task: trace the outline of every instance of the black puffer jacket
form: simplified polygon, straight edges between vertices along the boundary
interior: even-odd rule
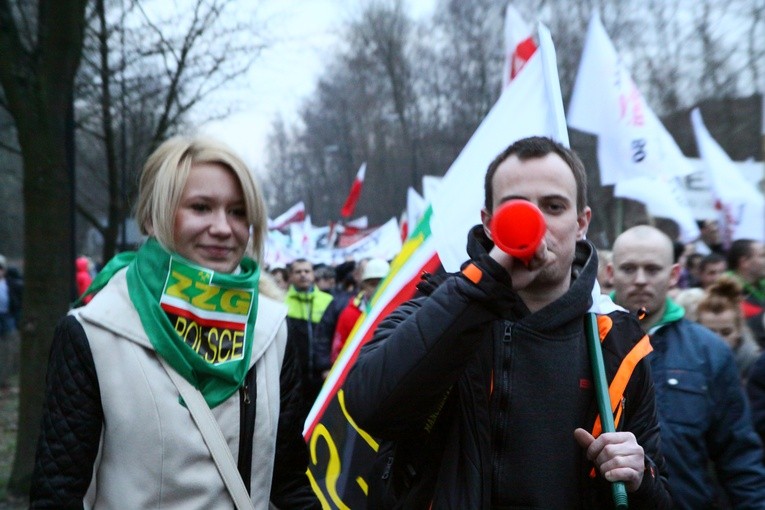
[[[487,255],[491,244],[479,227],[472,231],[468,249],[473,264],[483,273],[477,285],[462,273],[450,276],[428,297],[417,298],[402,305],[381,323],[370,343],[364,347],[344,386],[347,407],[354,420],[372,435],[389,441],[392,447],[383,447],[381,481],[370,477],[370,508],[399,508],[490,509],[492,502],[493,439],[497,419],[492,410],[491,392],[497,383],[497,352],[509,323],[522,332],[554,338],[558,335],[580,335],[584,342],[584,316],[592,303],[591,292],[598,264],[592,244],[583,241],[577,245],[576,278],[567,294],[532,315],[510,286],[508,273]],[[630,508],[670,508],[671,502],[662,473],[664,462],[660,450],[653,386],[645,361],[639,361],[630,373],[624,392],[624,410],[617,409],[618,429],[633,432],[646,454],[646,472],[640,489],[630,495]],[[602,342],[609,385],[626,356],[639,347],[651,350],[635,318],[621,310],[608,314],[612,327]],[[561,508],[612,508],[609,484],[600,476],[591,477],[592,466],[582,454],[578,501],[567,501]],[[594,398],[580,414],[588,416],[580,426],[592,431],[597,413]],[[573,437],[573,429],[564,433]]]
[[[36,456],[30,498],[30,508],[83,508],[83,499],[91,480],[104,418],[94,360],[85,332],[79,322],[73,316],[67,316],[57,327],[51,350],[48,369],[46,396],[41,433]],[[279,416],[273,479],[271,487],[271,501],[279,508],[321,508],[305,475],[308,459],[307,447],[302,438],[302,422],[296,417],[302,405],[299,367],[293,347],[287,342],[280,378],[281,412]],[[249,486],[251,464],[240,459],[253,459],[257,463],[258,453],[252,451],[252,437],[255,420],[255,405],[241,405],[246,411],[240,418],[239,470],[245,483]],[[240,390],[240,399],[254,400],[257,394],[253,368],[247,375],[247,396]]]

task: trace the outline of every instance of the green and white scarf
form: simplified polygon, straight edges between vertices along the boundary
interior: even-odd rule
[[[129,296],[137,310],[143,327],[157,354],[167,361],[172,368],[202,393],[211,409],[229,398],[242,384],[248,370],[257,313],[260,268],[254,260],[245,256],[240,265],[241,271],[236,274],[219,273],[202,267],[174,253],[168,253],[155,239],[151,238],[136,252],[123,252],[112,259],[96,277],[91,285],[75,305],[81,304],[83,298],[102,289],[116,272],[127,266],[127,281]]]

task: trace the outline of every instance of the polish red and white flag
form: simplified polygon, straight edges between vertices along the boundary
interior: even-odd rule
[[[361,165],[353,182],[348,196],[341,210],[341,217],[346,218],[350,217],[352,215],[360,196],[363,183],[365,178],[366,162]]]
[[[533,37],[531,28],[512,5],[508,5],[506,9],[504,33],[505,43],[505,60],[503,72],[503,89],[516,77],[518,73],[535,52],[537,48],[537,44]]]
[[[286,211],[273,220],[269,219],[268,222],[268,230],[280,230],[288,226],[289,224],[304,221],[306,212],[304,202],[300,201],[291,207]]]

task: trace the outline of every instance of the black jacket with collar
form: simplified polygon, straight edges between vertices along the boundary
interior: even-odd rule
[[[552,336],[579,328],[584,342],[584,317],[592,302],[591,292],[598,266],[594,247],[589,242],[578,242],[576,267],[580,268],[568,293],[532,315],[511,287],[507,272],[487,255],[491,245],[480,227],[472,229],[467,249],[472,263],[482,274],[477,284],[462,273],[448,276],[429,296],[416,298],[402,305],[381,323],[371,341],[364,347],[344,386],[347,407],[354,420],[364,429],[394,446],[382,449],[382,481],[370,476],[369,508],[418,508],[491,509],[492,487],[491,393],[496,345],[504,334],[506,321],[512,321],[537,334]],[[622,401],[630,404],[617,409],[618,429],[633,432],[646,453],[646,470],[641,487],[630,495],[630,508],[670,508],[671,502],[664,479],[653,386],[646,362],[634,351],[651,348],[636,319],[624,311],[613,311],[605,321],[611,325],[602,343],[609,384],[619,379],[626,381]],[[562,508],[612,508],[610,486],[601,476],[591,476],[592,466],[582,455],[580,500]],[[592,431],[596,420],[597,407],[593,398],[582,427]]]

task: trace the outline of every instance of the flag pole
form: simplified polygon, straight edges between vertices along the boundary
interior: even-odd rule
[[[615,432],[615,428],[608,389],[600,340],[598,332],[597,317],[595,313],[587,313],[585,320],[589,354],[592,367],[596,398],[603,432]],[[616,509],[628,509],[628,500],[625,484],[620,481],[612,482],[612,496]]]

